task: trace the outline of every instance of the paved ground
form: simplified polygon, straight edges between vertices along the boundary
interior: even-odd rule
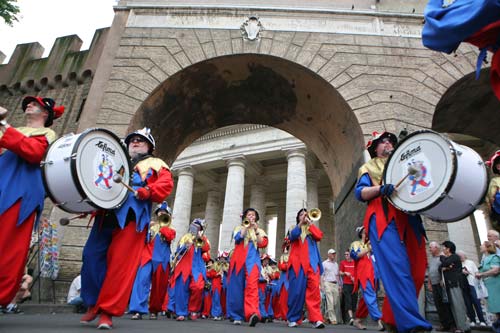
[[[125,315],[124,317],[114,319],[114,326],[113,330],[122,333],[141,332],[163,332],[188,333],[251,332],[264,332],[268,333],[279,332],[293,332],[316,331],[308,324],[304,324],[297,329],[293,328],[288,328],[284,322],[279,322],[263,324],[259,323],[256,327],[252,328],[245,324],[241,326],[234,326],[228,321],[224,321],[218,322],[210,320],[203,320],[180,322],[162,317],[155,321],[151,321],[147,319],[136,321],[132,321],[129,316]],[[0,332],[5,333],[15,332],[13,333],[35,332],[39,333],[48,332],[54,333],[59,332],[71,333],[78,332],[97,332],[96,327],[96,323],[85,325],[79,323],[79,319],[81,315],[72,313],[41,313],[37,314],[31,313],[26,313],[22,314],[0,314]],[[347,333],[360,333],[361,331],[357,330],[351,326],[339,325],[334,326],[329,325],[324,329],[319,331],[324,332]],[[377,332],[374,325],[371,329],[362,332],[373,333]]]

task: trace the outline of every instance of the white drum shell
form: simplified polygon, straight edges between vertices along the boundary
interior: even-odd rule
[[[92,183],[96,179],[91,175],[94,164],[92,155],[101,154],[97,151],[93,152],[86,148],[86,145],[92,145],[97,140],[104,140],[108,145],[116,149],[120,162],[124,167],[123,181],[129,183],[129,171],[128,156],[117,139],[111,132],[101,129],[91,129],[76,135],[72,133],[58,139],[49,147],[42,166],[42,172],[47,192],[56,205],[60,208],[71,213],[80,213],[91,212],[99,208],[108,209],[119,207],[127,197],[127,189],[121,184],[116,184],[109,178],[110,189],[106,192],[91,187],[98,187]]]
[[[427,181],[432,178],[434,189],[430,190],[428,194],[420,195],[423,199],[417,194],[413,199],[408,193],[410,178],[406,179],[389,199],[393,205],[399,209],[408,213],[418,213],[438,222],[451,222],[460,220],[473,213],[477,206],[481,201],[487,189],[487,172],[480,156],[473,149],[458,144],[433,131],[420,131],[411,135],[400,143],[387,162],[384,182],[396,185],[407,173],[404,163],[408,162],[408,158],[404,158],[405,153],[419,151],[415,155],[426,161],[430,169],[433,169],[433,174]]]

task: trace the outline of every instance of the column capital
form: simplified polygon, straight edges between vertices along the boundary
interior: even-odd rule
[[[228,168],[234,166],[240,166],[244,168],[246,167],[247,161],[244,155],[235,155],[231,156],[223,157],[224,162],[225,161]]]
[[[173,171],[177,174],[178,177],[182,176],[186,176],[193,177],[195,172],[193,167],[189,165],[187,165],[176,169],[176,170]]]
[[[307,152],[305,148],[298,147],[300,148],[295,148],[287,150],[285,150],[286,155],[287,159],[288,160],[292,158],[297,157],[304,158],[305,160],[306,154]]]

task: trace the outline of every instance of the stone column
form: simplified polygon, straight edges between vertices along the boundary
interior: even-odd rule
[[[176,238],[174,244],[176,246],[179,239],[188,231],[190,222],[191,214],[192,199],[194,180],[194,171],[192,167],[188,166],[183,168],[178,171],[178,178],[172,217],[172,225],[176,232]]]
[[[308,209],[315,208],[319,208],[318,197],[318,187],[319,175],[318,170],[313,170],[309,172],[307,172],[307,207]],[[319,227],[319,221],[313,223]]]
[[[299,210],[304,207],[307,200],[306,165],[306,159],[305,161],[306,154],[305,149],[294,149],[287,151],[287,159],[288,163],[287,170],[287,181],[286,204],[286,231],[292,226],[296,224],[296,215]]]
[[[260,183],[258,183],[251,185],[250,202],[249,206],[257,210],[259,214],[260,219],[259,223],[260,227],[267,233],[268,225],[266,218],[266,214],[265,197],[264,185]]]
[[[245,158],[242,156],[227,159],[228,172],[225,195],[220,242],[219,247],[220,250],[228,249],[235,245],[232,241],[232,235],[234,228],[241,223],[241,218],[240,216],[243,210],[244,188],[244,182],[246,162]]]
[[[282,243],[287,231],[285,227],[286,225],[286,208],[284,204],[277,206],[277,214],[276,239],[275,252],[277,259],[282,254],[281,249]]]
[[[207,224],[207,229],[205,233],[209,240],[211,245],[211,252],[212,258],[215,258],[217,254],[219,242],[219,232],[222,218],[221,213],[221,192],[216,190],[210,190],[207,194],[207,198],[205,212],[205,220]]]

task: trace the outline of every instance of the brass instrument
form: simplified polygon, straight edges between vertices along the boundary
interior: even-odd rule
[[[203,238],[202,237],[198,237],[196,238],[194,243],[196,247],[201,248],[203,246],[204,242]]]
[[[158,220],[161,226],[169,225],[171,223],[172,219],[170,214],[162,214],[158,216]]]
[[[245,218],[242,223],[243,225],[243,226],[247,227],[250,226],[251,223],[249,219]]]
[[[321,210],[318,208],[314,208],[308,211],[308,218],[313,222],[315,222],[321,219],[321,214],[322,216]]]

